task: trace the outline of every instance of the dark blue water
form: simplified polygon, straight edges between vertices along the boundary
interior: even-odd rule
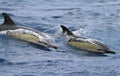
[[[3,21],[3,18],[1,14],[3,12],[7,12],[12,18],[16,23],[18,25],[27,27],[35,29],[39,31],[41,31],[53,36],[57,45],[59,48],[58,52],[54,51],[47,51],[36,47],[31,45],[28,43],[0,36],[0,76],[119,76],[120,74],[120,1],[118,0],[38,0],[0,0],[0,23],[4,22]],[[61,24],[65,25],[70,28],[70,29],[76,31],[80,31],[77,33],[84,37],[96,39],[104,42],[106,45],[117,53],[118,54],[114,55],[107,54],[107,56],[92,56],[84,55],[73,49],[67,46],[62,38],[58,38],[54,37],[59,33],[59,25],[62,25]]]

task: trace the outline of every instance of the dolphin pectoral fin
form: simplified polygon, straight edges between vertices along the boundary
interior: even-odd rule
[[[11,26],[9,25],[15,26],[16,24],[14,22],[7,13],[2,13],[3,17],[4,15],[4,20],[3,25],[6,25]]]
[[[67,33],[69,35],[73,35],[73,34],[68,28],[63,25],[59,26],[62,28],[62,32],[65,33]]]

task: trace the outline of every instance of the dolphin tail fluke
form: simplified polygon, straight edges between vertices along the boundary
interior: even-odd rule
[[[116,54],[116,52],[109,50],[107,51],[105,52],[107,53]]]
[[[3,25],[15,25],[14,21],[13,21],[7,13],[2,13],[2,14],[4,17],[4,21]]]
[[[68,28],[63,25],[59,26],[62,28],[62,32],[65,33],[67,33],[69,35],[73,35],[73,34]]]

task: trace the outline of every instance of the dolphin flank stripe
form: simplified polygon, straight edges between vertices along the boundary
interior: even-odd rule
[[[14,32],[7,31],[6,35],[10,37],[19,39],[28,41],[32,41],[39,42],[39,38],[31,34],[18,33]]]
[[[75,47],[79,49],[83,49],[84,50],[85,49],[89,51],[89,50],[94,52],[94,51],[98,50],[98,47],[100,48],[100,46],[95,45],[88,42],[82,42],[84,43],[80,42],[76,42],[72,41],[67,43],[70,44],[68,45]],[[100,52],[102,52],[101,50]],[[98,51],[98,52],[99,52],[100,51]]]
[[[49,47],[50,46],[46,43],[40,40],[39,39],[39,38],[34,35],[30,34],[22,33],[13,32],[7,31],[6,34],[7,36],[18,39],[26,41],[35,43],[39,44],[39,43],[43,46]]]

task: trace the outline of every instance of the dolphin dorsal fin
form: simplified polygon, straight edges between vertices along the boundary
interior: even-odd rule
[[[68,28],[63,25],[61,25],[61,26],[63,33],[67,33],[69,35],[74,35]]]
[[[7,13],[2,13],[3,17],[4,15],[4,20],[3,25],[15,25],[14,21],[13,21]]]

